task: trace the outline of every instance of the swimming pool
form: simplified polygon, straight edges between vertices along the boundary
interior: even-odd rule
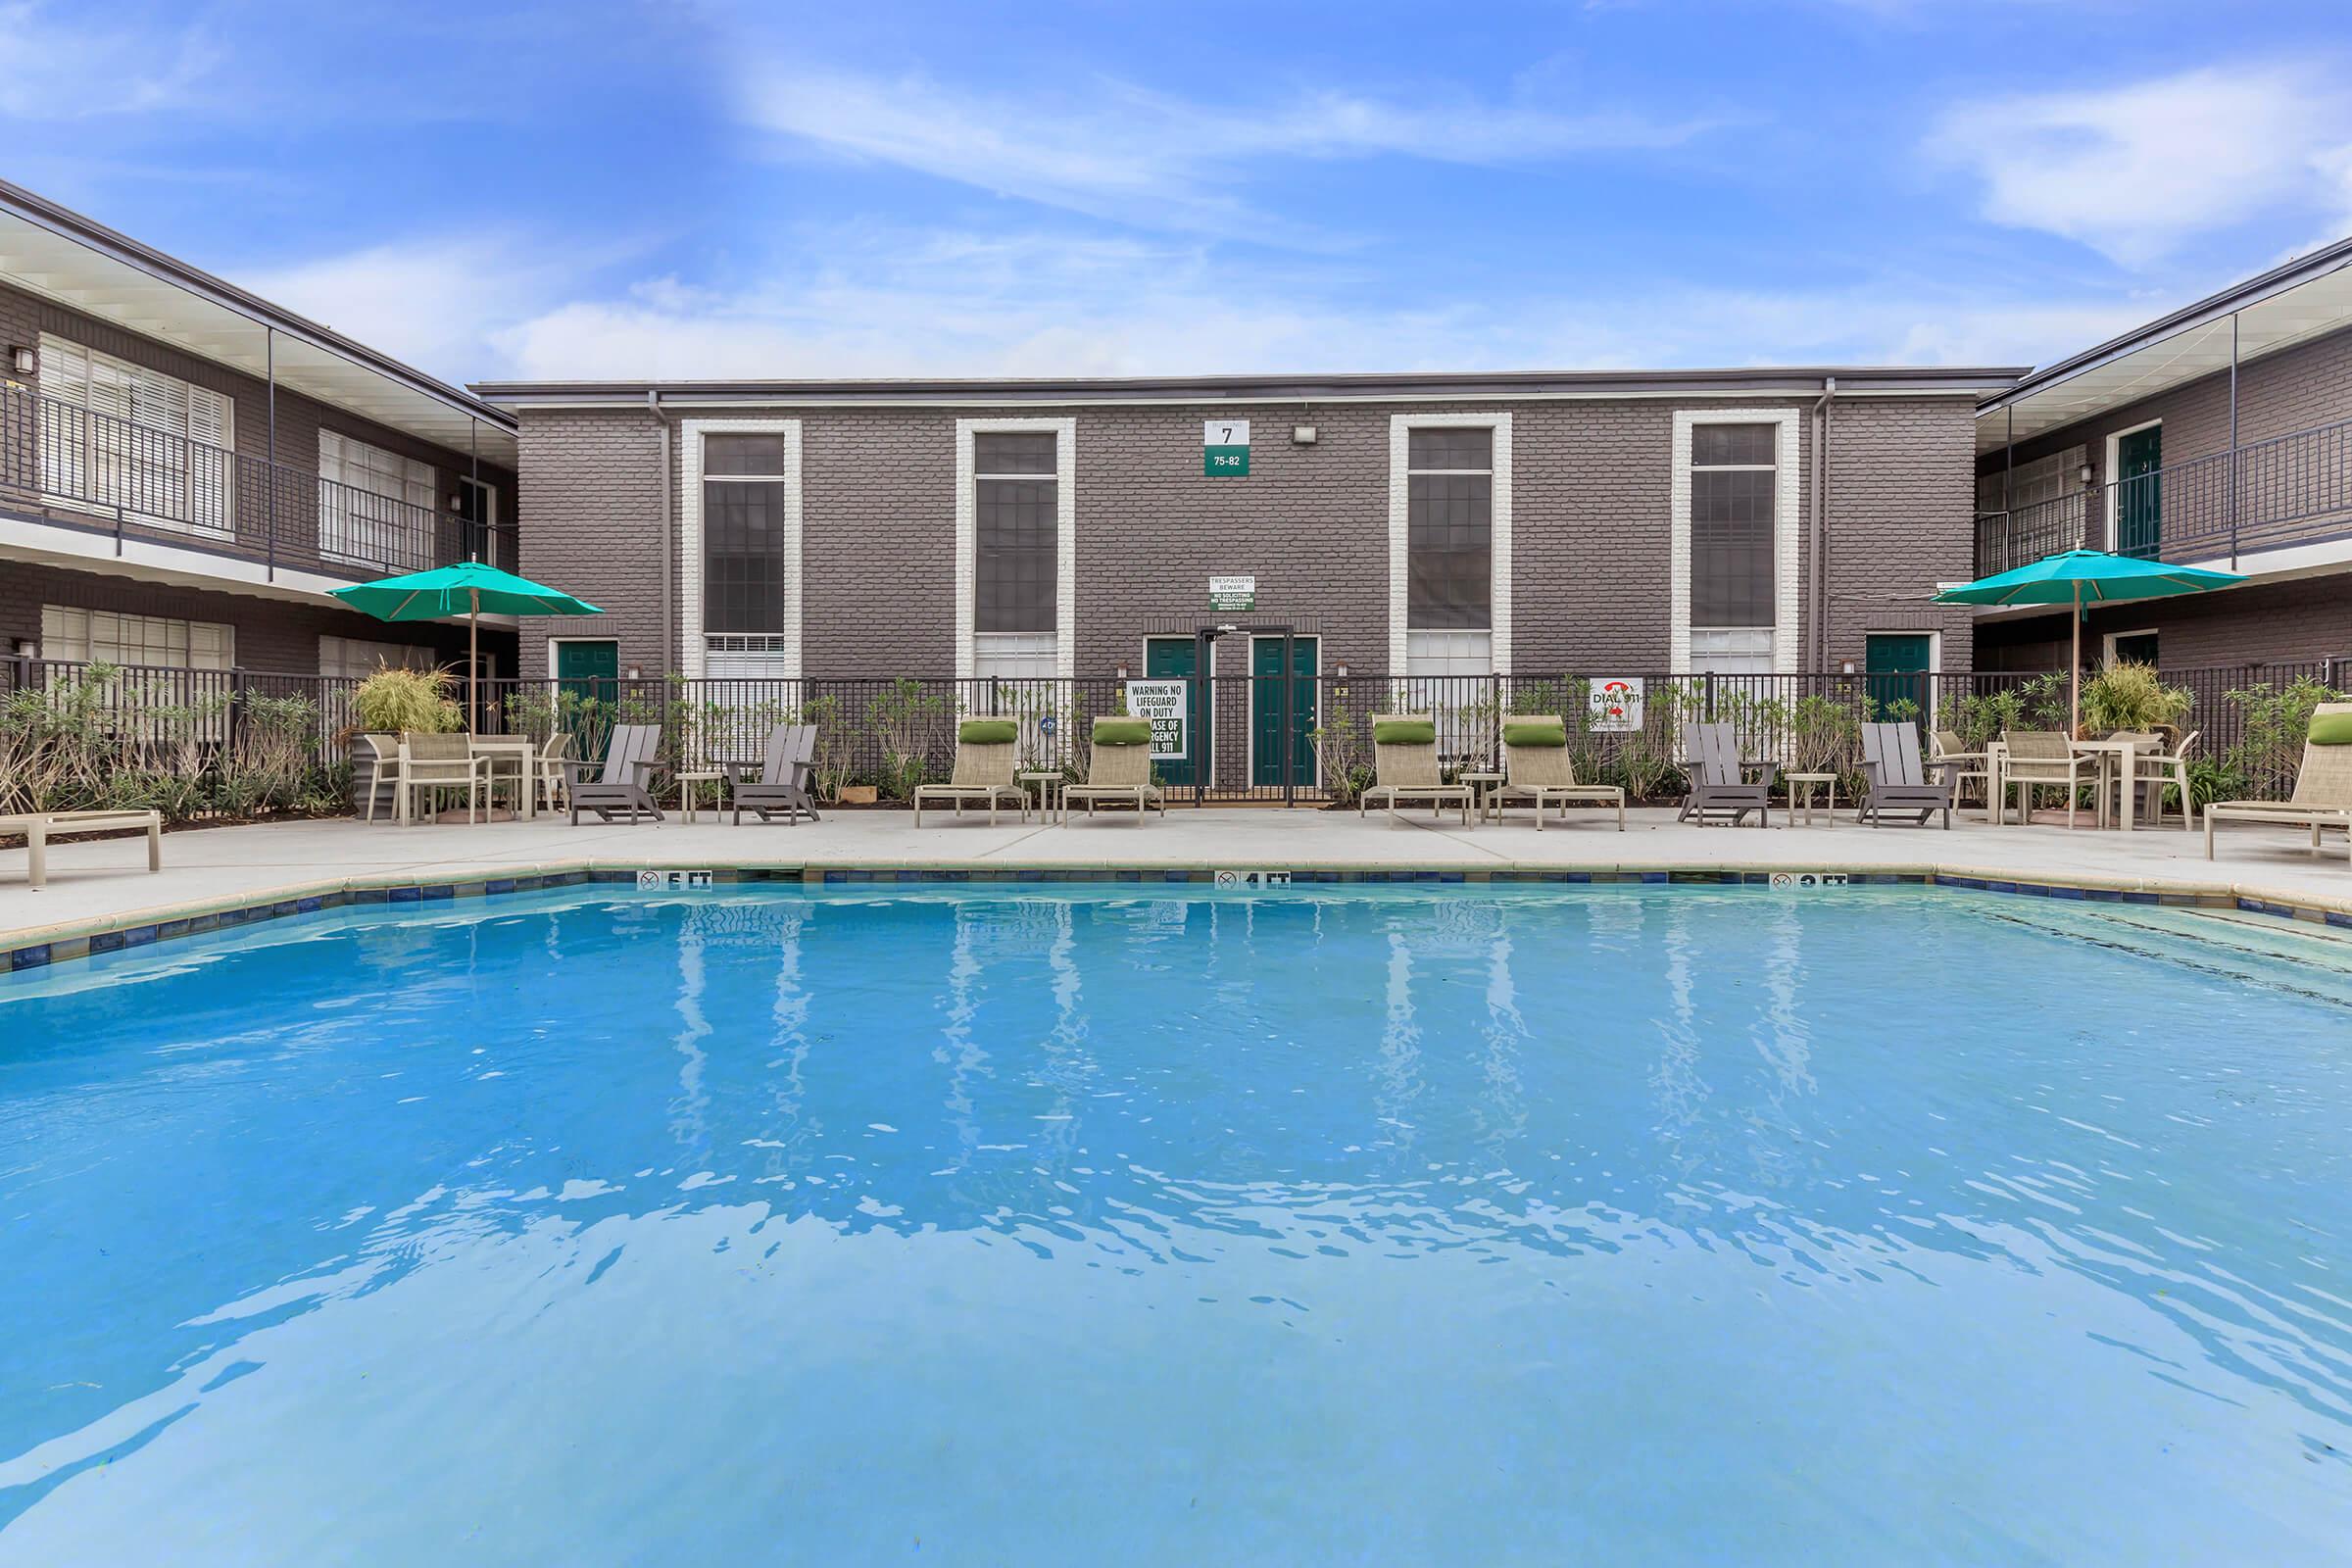
[[[311,917],[16,977],[0,996],[0,1563],[173,1562],[1266,1561],[2320,1559],[2341,1548],[2352,1496],[2352,984],[2326,936],[2186,914],[1919,890],[1333,890],[1252,896],[1098,887],[649,896],[604,889]]]

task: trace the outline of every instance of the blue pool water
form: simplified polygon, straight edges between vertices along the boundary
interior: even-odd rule
[[[1261,898],[1084,888],[860,895],[574,893],[290,921],[0,983],[0,1563],[1323,1562],[2339,1560],[2352,1542],[2352,999],[2339,943],[2244,922],[1924,891],[1351,891]]]

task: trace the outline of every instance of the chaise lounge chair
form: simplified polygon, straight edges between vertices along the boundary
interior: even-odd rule
[[[1149,719],[1103,715],[1094,721],[1091,733],[1091,754],[1087,782],[1066,786],[1061,793],[1064,818],[1072,802],[1083,802],[1091,817],[1101,802],[1132,805],[1139,824],[1152,805],[1165,816],[1165,797],[1152,779],[1151,727]]]
[[[2217,819],[2309,827],[2311,849],[2319,850],[2323,827],[2344,827],[2352,836],[2352,704],[2321,704],[2314,710],[2302,760],[2290,800],[2283,802],[2244,801],[2209,804],[2204,809],[2207,859],[2214,858],[2214,830]]]
[[[811,822],[819,819],[808,790],[817,736],[814,725],[777,725],[766,738],[760,778],[734,783],[731,790],[734,823],[738,825],[747,807],[764,822],[781,811],[790,825],[796,825],[804,812]]]
[[[1760,826],[1769,826],[1770,791],[1779,771],[1775,762],[1746,762],[1740,757],[1733,724],[1726,722],[1685,724],[1682,729],[1684,758],[1682,762],[1690,782],[1677,821],[1698,821],[1702,826],[1714,816],[1727,816],[1731,825],[1737,826],[1750,810],[1758,814]],[[1747,777],[1754,770],[1762,770],[1760,779]]]
[[[612,730],[602,763],[567,759],[563,760],[572,824],[576,826],[582,809],[594,810],[603,821],[610,822],[614,815],[625,811],[632,825],[646,814],[658,821],[665,820],[651,792],[651,776],[656,767],[662,732],[659,725],[618,725]],[[591,769],[598,774],[593,781],[585,776]]]
[[[1376,800],[1396,818],[1400,800],[1429,801],[1433,814],[1442,815],[1447,807],[1458,807],[1463,827],[1469,827],[1472,791],[1467,784],[1442,782],[1434,716],[1429,714],[1373,714],[1372,729],[1376,782],[1359,796],[1359,818]]]
[[[160,810],[147,808],[117,810],[95,809],[0,814],[0,834],[22,834],[26,838],[28,885],[35,892],[45,887],[47,839],[56,832],[78,833],[143,827],[148,837],[148,869],[151,874],[160,872],[162,821]]]
[[[1907,722],[1875,722],[1862,725],[1861,737],[1867,791],[1859,811],[1860,822],[1883,827],[1889,814],[1910,818],[1911,825],[1926,827],[1933,813],[1941,810],[1944,830],[1949,831],[1955,793],[1954,764],[1941,760],[1922,760],[1917,727]],[[1939,781],[1930,782],[1928,769],[1942,768],[1946,775]]]
[[[956,749],[950,781],[943,784],[918,786],[913,793],[914,825],[920,827],[925,801],[950,801],[959,816],[966,802],[986,802],[991,827],[997,825],[1000,803],[1010,800],[1027,819],[1028,796],[1015,782],[1017,723],[1014,719],[964,719],[958,726]]]
[[[1618,831],[1625,828],[1625,795],[1620,787],[1577,783],[1563,716],[1547,715],[1506,715],[1501,724],[1501,741],[1506,781],[1489,800],[1498,811],[1507,803],[1525,801],[1533,804],[1537,830],[1543,830],[1545,806],[1557,804],[1562,824],[1567,822],[1567,807],[1572,801],[1615,806]]]

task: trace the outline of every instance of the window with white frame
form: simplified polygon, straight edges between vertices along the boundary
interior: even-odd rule
[[[1406,432],[1406,673],[1413,676],[1487,675],[1494,670],[1494,428],[1486,425],[1414,426]]]
[[[318,638],[318,672],[320,676],[365,679],[381,667],[428,670],[436,666],[434,652],[427,647],[324,635]]]
[[[226,624],[143,615],[46,604],[42,610],[41,657],[47,660],[214,671],[228,671],[234,664],[234,628]]]
[[[781,431],[712,432],[701,434],[702,623],[706,674],[733,680],[772,678],[789,674],[785,642],[793,548],[790,538],[787,436]]]
[[[40,450],[44,493],[70,506],[117,511],[142,522],[202,534],[233,534],[233,402],[223,394],[45,332],[40,337]]]
[[[328,429],[318,435],[319,504],[319,548],[321,555],[341,562],[418,570],[433,564],[437,476],[433,466]]]
[[[973,675],[983,678],[1015,679],[1052,678],[1057,671],[1059,580],[1059,436],[1054,431],[975,431],[972,436],[973,483]]]
[[[1779,647],[1779,424],[1760,422],[1699,422],[1690,426],[1688,513],[1689,670],[1693,673],[1761,674],[1774,672]]]

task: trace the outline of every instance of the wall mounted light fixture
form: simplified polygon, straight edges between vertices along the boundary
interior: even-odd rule
[[[1343,681],[1348,679],[1349,674],[1348,664],[1344,658],[1336,662],[1336,678]]]
[[[1121,659],[1116,665],[1116,679],[1122,682],[1127,681],[1130,677],[1130,666],[1127,661]]]
[[[23,345],[13,345],[10,350],[10,362],[15,373],[27,376],[33,374],[37,366],[37,353],[33,347]]]

